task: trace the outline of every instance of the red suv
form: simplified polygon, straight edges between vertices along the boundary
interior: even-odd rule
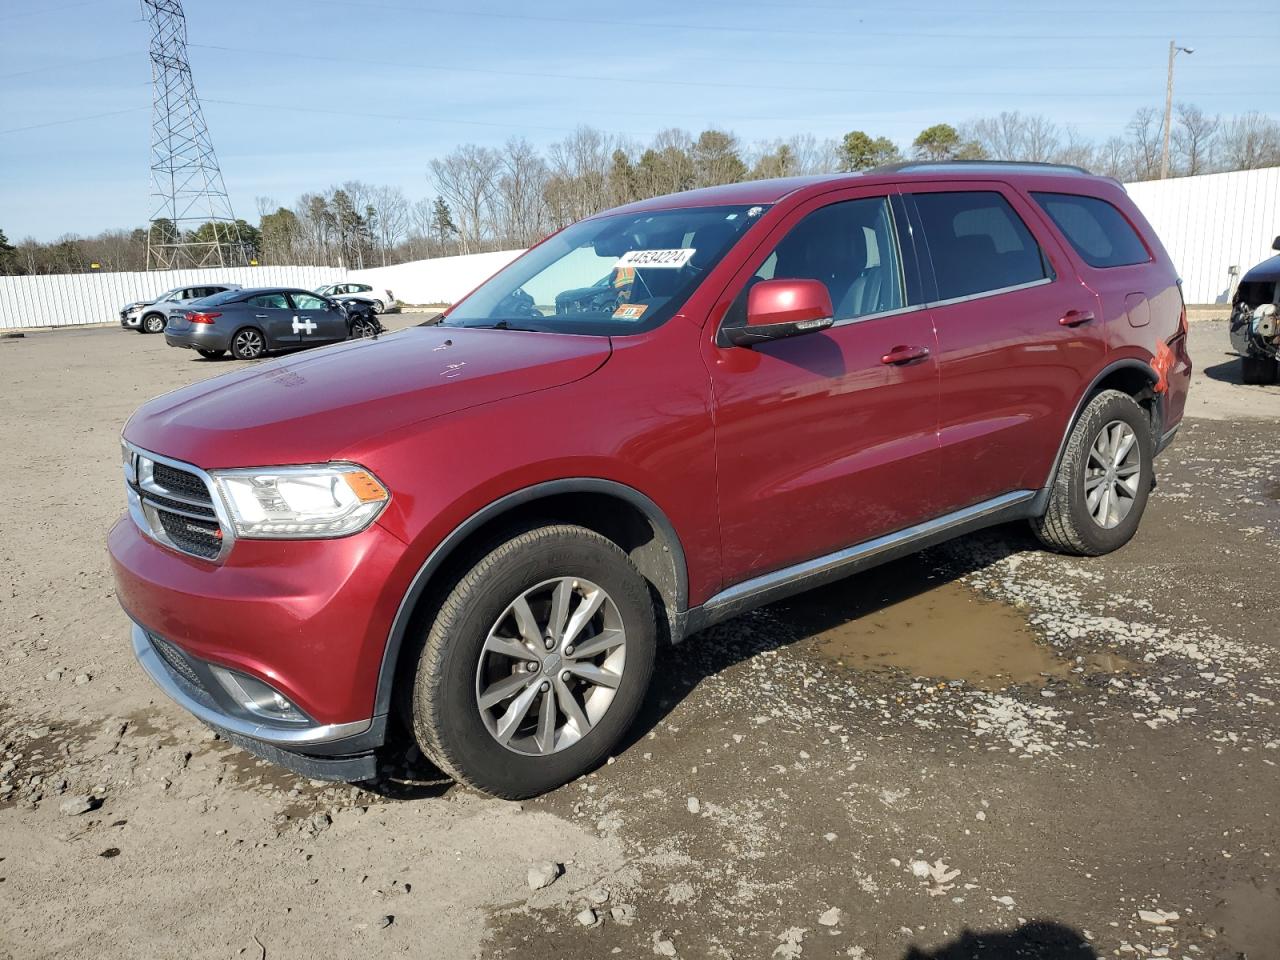
[[[1183,303],[1173,264],[1121,185],[1070,167],[980,163],[902,165],[865,174],[749,182],[642,201],[583,220],[542,242],[457,304],[440,324],[318,350],[192,385],[146,403],[123,430],[127,512],[108,537],[116,579],[140,663],[169,696],[238,744],[316,778],[368,779],[394,720],[410,729],[424,753],[455,778],[505,798],[535,795],[584,773],[617,746],[646,693],[658,648],[759,605],[972,530],[1021,518],[1053,549],[1089,556],[1117,549],[1134,534],[1153,484],[1153,462],[1182,418],[1190,374]]]

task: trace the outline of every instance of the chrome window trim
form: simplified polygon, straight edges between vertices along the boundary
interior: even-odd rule
[[[829,329],[852,325],[863,322],[922,311],[927,308],[929,304],[916,304],[897,309],[862,315],[835,321]]]
[[[175,679],[152,643],[146,631],[136,623],[132,623],[132,643],[136,659],[157,686],[180,706],[207,724],[240,736],[286,749],[304,748],[311,745],[344,739],[364,733],[372,727],[372,718],[336,724],[311,724],[304,727],[295,725],[291,728],[252,721],[207,705],[189,695]]]
[[[925,307],[932,308],[967,302],[1005,294],[1056,282],[1057,277],[1044,277],[1037,280],[1008,286],[978,293],[943,300],[931,301],[924,304]]]
[[[130,461],[124,468],[129,512],[135,523],[146,536],[183,556],[209,563],[223,564],[236,539],[233,525],[212,478],[207,472],[193,464],[159,455],[122,439],[122,444],[130,453]],[[151,506],[140,496],[138,490],[192,505],[206,506],[156,484],[149,468],[143,465],[147,461],[161,464],[195,475],[204,483],[210,498],[210,505],[222,533],[222,546],[215,557],[207,558],[183,549],[174,543],[165,533]],[[194,516],[170,508],[169,512],[208,522],[209,516]],[[137,490],[131,484],[131,473],[136,476]]]

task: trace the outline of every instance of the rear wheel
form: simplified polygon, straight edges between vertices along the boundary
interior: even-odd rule
[[[262,333],[255,328],[247,327],[236,332],[232,339],[231,346],[232,355],[238,360],[254,360],[264,356],[266,349],[265,340]]]
[[[165,329],[166,323],[164,316],[160,314],[152,313],[143,317],[140,328],[143,333],[152,334],[156,334],[161,333]]]
[[[374,300],[371,307],[373,313],[377,314],[383,312],[385,309],[385,304],[380,300]]]
[[[1273,358],[1252,356],[1243,356],[1242,361],[1242,383],[1250,385],[1267,385],[1276,383],[1280,376],[1280,362]]]
[[[225,350],[217,349],[197,349],[197,353],[206,359],[216,359],[222,357],[226,352]]]
[[[1092,556],[1108,553],[1125,544],[1137,530],[1152,485],[1154,446],[1149,417],[1130,395],[1109,389],[1096,395],[1083,410],[1071,433],[1050,492],[1046,514],[1031,521],[1034,532],[1045,545],[1065,553]]]
[[[441,606],[422,648],[412,692],[411,712],[414,731],[422,751],[453,778],[498,796],[518,799],[552,790],[593,768],[612,750],[633,721],[649,684],[656,646],[654,611],[645,582],[620,547],[591,530],[569,525],[542,527],[514,536],[488,553],[458,581]]]

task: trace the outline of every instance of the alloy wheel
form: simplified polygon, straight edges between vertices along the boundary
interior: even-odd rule
[[[244,359],[254,359],[261,355],[264,345],[262,337],[256,330],[248,329],[237,332],[233,345],[235,354]]]
[[[1129,424],[1121,420],[1113,420],[1104,426],[1096,436],[1087,458],[1084,480],[1085,503],[1090,516],[1097,525],[1105,529],[1115,528],[1127,517],[1135,502],[1141,475],[1141,451],[1135,431]]]
[[[600,586],[580,578],[562,577],[542,582],[518,595],[490,628],[481,652],[476,674],[475,701],[487,730],[503,747],[520,754],[540,756],[555,753],[576,744],[601,720],[613,701],[622,678],[626,655],[626,635],[617,605]]]
[[[164,320],[157,315],[148,316],[145,321],[147,332],[152,333],[160,333],[164,328]]]

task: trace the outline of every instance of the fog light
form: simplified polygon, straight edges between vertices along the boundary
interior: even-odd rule
[[[284,696],[267,684],[252,677],[210,664],[211,671],[220,684],[237,704],[251,714],[272,721],[288,723],[308,723],[308,718]]]

